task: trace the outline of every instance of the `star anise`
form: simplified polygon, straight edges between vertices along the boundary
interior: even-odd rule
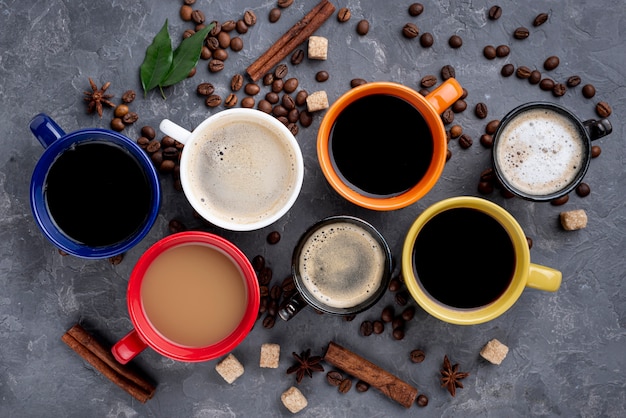
[[[89,82],[92,90],[92,92],[84,91],[84,100],[88,102],[87,113],[93,113],[94,110],[96,110],[101,119],[103,114],[103,110],[102,103],[103,103],[111,107],[115,107],[115,104],[108,100],[114,96],[111,94],[105,94],[106,89],[107,90],[111,83],[109,82],[105,83],[99,90],[93,79],[89,78]]]
[[[452,366],[446,354],[443,362],[443,368],[440,372],[442,376],[441,379],[441,386],[446,388],[454,398],[456,392],[456,388],[463,388],[463,384],[459,381],[462,379],[469,376],[469,373],[463,372],[458,372],[459,364],[455,364]]]
[[[297,360],[297,363],[287,369],[287,374],[296,373],[296,380],[299,384],[303,378],[305,374],[312,378],[312,372],[323,372],[324,370],[323,366],[319,363],[323,360],[321,356],[310,356],[312,350],[308,349],[299,355],[293,351],[292,356]]]

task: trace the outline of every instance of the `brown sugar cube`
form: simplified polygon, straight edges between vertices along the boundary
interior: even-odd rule
[[[295,414],[305,408],[308,404],[307,400],[298,388],[292,386],[286,391],[282,393],[281,398],[282,402],[289,411]]]
[[[306,99],[307,109],[309,112],[313,112],[325,109],[329,107],[329,104],[326,92],[324,91],[317,91],[310,94]]]
[[[560,222],[564,229],[569,231],[578,230],[586,227],[588,219],[586,213],[583,209],[579,209],[560,213]]]
[[[324,37],[318,36],[310,36],[308,40],[308,59],[327,60],[328,43],[328,39]]]
[[[237,360],[235,356],[231,353],[217,364],[215,368],[218,373],[222,376],[227,383],[231,384],[239,377],[244,373],[244,368],[242,364]]]
[[[265,368],[279,368],[280,346],[279,344],[266,343],[261,345],[260,360],[260,367]]]
[[[493,339],[484,346],[480,352],[480,355],[488,361],[493,364],[500,365],[508,353],[509,348],[496,339]]]

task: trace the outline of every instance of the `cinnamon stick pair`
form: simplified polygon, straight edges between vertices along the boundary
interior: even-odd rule
[[[126,366],[119,364],[114,358],[111,352],[103,346],[90,335],[77,323],[65,333],[61,339],[74,351],[106,377],[139,401],[143,403],[152,398],[157,388],[145,378],[135,371]]]
[[[323,0],[308,13],[284,34],[264,53],[253,63],[245,70],[253,81],[257,81],[266,73],[281,61],[289,54],[294,51],[296,47],[302,43],[320,27],[335,11],[335,6],[327,0]]]

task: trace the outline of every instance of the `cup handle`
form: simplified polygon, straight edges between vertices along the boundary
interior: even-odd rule
[[[540,290],[554,292],[558,290],[560,286],[562,278],[562,274],[560,271],[547,267],[531,263],[530,263],[528,279],[526,285],[528,287]]]
[[[173,138],[177,141],[185,145],[187,141],[191,134],[191,132],[185,129],[171,121],[167,119],[163,119],[159,126],[160,131],[169,136]]]
[[[456,79],[450,78],[445,81],[425,97],[435,110],[438,115],[440,115],[449,107],[463,95],[463,89]]]
[[[39,141],[44,148],[46,148],[54,142],[66,134],[49,116],[43,113],[41,113],[32,118],[30,125],[30,129],[33,134]]]
[[[140,338],[135,329],[133,329],[112,347],[111,351],[115,359],[121,364],[126,364],[147,347],[147,344],[142,340]]]
[[[612,132],[612,126],[609,120],[605,118],[600,120],[591,119],[584,122],[583,124],[587,130],[590,138],[592,141],[598,139],[607,135]]]
[[[282,303],[279,309],[278,314],[283,320],[288,321],[291,319],[307,305],[299,292],[297,292],[287,300]]]

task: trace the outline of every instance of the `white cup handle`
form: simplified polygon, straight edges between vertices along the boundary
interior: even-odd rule
[[[160,131],[165,134],[173,138],[177,141],[185,145],[187,141],[190,136],[191,136],[191,132],[185,129],[171,121],[167,119],[163,119],[159,126]]]

